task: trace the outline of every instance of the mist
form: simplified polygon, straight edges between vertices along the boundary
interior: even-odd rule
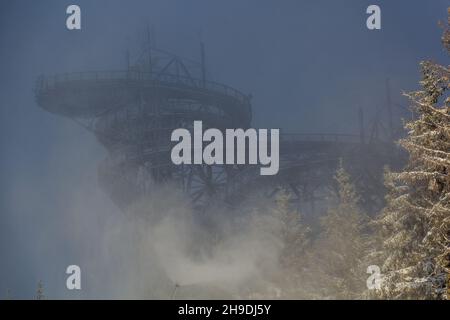
[[[437,26],[437,20],[445,20],[447,1],[439,0],[426,5],[404,1],[378,1],[383,8],[383,33],[369,33],[365,27],[365,9],[371,1],[349,1],[345,4],[327,1],[215,1],[128,1],[126,7],[123,1],[3,1],[0,5],[0,229],[0,299],[9,292],[12,298],[34,298],[38,281],[43,281],[46,297],[67,299],[120,298],[156,299],[185,298],[312,298],[301,291],[310,291],[315,275],[292,295],[287,294],[288,286],[281,279],[286,270],[282,263],[284,243],[280,237],[280,223],[274,215],[277,202],[258,194],[233,208],[213,206],[199,214],[181,190],[172,185],[155,186],[146,198],[139,199],[125,210],[118,208],[98,184],[97,167],[108,156],[107,152],[90,132],[69,119],[45,112],[35,103],[35,82],[39,75],[66,72],[125,69],[127,49],[133,60],[140,52],[147,25],[154,26],[157,46],[184,57],[199,60],[199,41],[205,42],[208,79],[228,84],[252,96],[253,127],[281,128],[282,132],[321,132],[354,133],[358,130],[357,111],[360,106],[369,120],[386,101],[385,78],[390,79],[393,104],[407,105],[400,92],[417,88],[419,76],[418,62],[426,58],[441,59],[444,55],[439,42],[441,31]],[[65,30],[65,8],[73,2],[81,6],[83,15],[83,28],[79,33]],[[72,264],[80,265],[82,272],[82,291],[66,290],[66,267]],[[318,218],[313,216],[312,239],[319,237]],[[315,261],[306,252],[299,255],[304,263]],[[397,111],[396,122],[401,125],[401,111]]]

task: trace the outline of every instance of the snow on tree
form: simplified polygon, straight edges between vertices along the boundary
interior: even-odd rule
[[[276,195],[275,201],[271,200],[266,202],[262,199],[258,199],[257,204],[258,208],[254,210],[250,218],[251,227],[257,232],[257,239],[266,241],[267,251],[275,253],[276,261],[274,265],[263,271],[265,280],[259,285],[250,291],[245,298],[258,299],[281,299],[300,299],[310,298],[309,291],[303,270],[305,265],[305,252],[309,246],[310,242],[310,229],[302,222],[302,215],[294,208],[291,195],[286,189],[282,188]],[[260,202],[266,203],[261,207],[259,206]]]
[[[416,117],[404,125],[408,132],[407,137],[399,141],[400,145],[409,152],[409,161],[407,167],[401,172],[387,174],[386,184],[389,190],[386,207],[378,222],[383,236],[384,259],[383,270],[385,275],[380,296],[384,298],[419,299],[444,299],[449,297],[450,242],[450,100],[448,95],[450,72],[449,67],[426,61],[421,63],[423,78],[421,82],[422,90],[405,95],[412,101]],[[449,10],[449,20],[443,36],[443,44],[450,53],[450,7]]]
[[[42,281],[39,281],[37,287],[36,296],[36,300],[44,300],[45,298],[44,294],[43,285]]]
[[[330,298],[349,299],[361,298],[366,288],[366,265],[365,260],[368,248],[367,225],[368,218],[358,204],[359,198],[352,183],[349,175],[341,165],[335,176],[338,187],[336,198],[336,206],[329,209],[327,213],[322,219],[322,224],[324,231],[316,243],[311,255],[310,263],[314,265],[317,271],[316,282],[321,296]]]
[[[303,255],[308,244],[308,237],[309,229],[302,224],[301,219],[301,215],[295,210],[291,209],[291,196],[283,189],[278,195],[276,199],[276,206],[273,215],[276,219],[278,223],[278,235],[283,247],[280,256],[280,262],[282,266],[287,267],[297,266],[301,264]]]
[[[303,224],[300,214],[296,210],[292,208],[292,203],[290,194],[283,188],[278,194],[276,198],[276,203],[271,214],[275,221],[275,236],[281,245],[279,255],[279,259],[281,275],[277,282],[282,289],[280,297],[285,298],[306,298],[307,292],[306,280],[303,271],[305,264],[305,252],[309,244],[309,228]]]

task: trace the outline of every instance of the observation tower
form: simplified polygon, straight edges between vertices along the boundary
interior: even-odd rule
[[[204,47],[202,43],[200,62],[196,62],[156,48],[148,46],[134,64],[127,63],[126,70],[110,71],[91,71],[42,76],[37,81],[36,93],[37,103],[46,111],[73,119],[94,134],[107,151],[109,156],[98,167],[99,182],[116,204],[124,210],[137,199],[143,197],[159,184],[170,182],[180,187],[191,199],[196,208],[203,209],[212,203],[223,203],[234,207],[252,191],[262,192],[268,197],[273,196],[282,187],[292,191],[294,201],[314,212],[314,204],[323,200],[325,189],[334,187],[333,176],[341,158],[347,164],[358,185],[366,205],[374,210],[380,206],[383,198],[382,169],[385,164],[394,165],[392,143],[372,139],[364,142],[364,134],[282,134],[280,138],[280,172],[274,176],[260,176],[258,167],[246,165],[173,165],[169,154],[174,143],[170,141],[171,132],[177,128],[192,129],[194,120],[202,120],[204,130],[210,127],[223,130],[227,128],[247,128],[251,126],[252,112],[250,96],[227,85],[211,81],[206,78]]]

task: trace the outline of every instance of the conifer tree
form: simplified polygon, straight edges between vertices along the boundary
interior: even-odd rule
[[[278,236],[283,246],[283,249],[280,255],[280,261],[282,265],[287,267],[289,266],[298,265],[301,261],[303,255],[308,244],[308,237],[309,229],[302,224],[301,215],[295,210],[291,208],[291,204],[290,202],[291,198],[288,192],[283,189],[276,198],[276,207],[274,211],[274,215],[278,222],[279,226],[278,232],[279,232]]]
[[[448,291],[450,260],[450,109],[450,100],[448,95],[450,72],[449,67],[426,61],[421,63],[423,77],[421,83],[422,90],[407,94],[412,102],[416,117],[405,125],[409,135],[398,143],[409,152],[409,163],[402,172],[387,174],[386,183],[388,187],[387,206],[378,222],[383,238],[384,258],[383,271],[385,275],[380,297],[386,298],[439,299],[448,298]],[[450,8],[449,11],[449,20],[443,36],[443,44],[450,53]]]
[[[36,296],[36,300],[43,300],[45,299],[43,287],[42,281],[39,281],[37,287]]]
[[[281,297],[286,298],[305,298],[306,293],[305,289],[306,285],[303,272],[305,264],[305,253],[309,244],[309,228],[303,224],[300,214],[292,207],[290,194],[284,189],[277,195],[275,207],[272,214],[276,222],[275,235],[281,245],[279,256],[280,268],[282,272],[281,277],[278,282],[283,289]]]
[[[336,206],[329,209],[326,215],[322,218],[323,233],[320,237],[315,246],[312,258],[312,262],[318,271],[317,282],[320,286],[321,294],[324,297],[343,299],[351,299],[360,298],[364,292],[365,288],[367,275],[365,273],[367,267],[364,260],[367,252],[368,242],[366,232],[367,217],[358,204],[359,198],[352,183],[349,175],[341,165],[337,172],[335,177],[338,186],[338,190],[336,196]]]

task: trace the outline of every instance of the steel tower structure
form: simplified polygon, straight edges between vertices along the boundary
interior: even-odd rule
[[[381,205],[383,190],[381,178],[382,168],[385,164],[395,165],[393,144],[371,139],[370,143],[364,142],[364,135],[320,134],[282,134],[280,144],[280,173],[275,176],[260,176],[258,167],[247,165],[174,165],[170,158],[171,143],[170,136],[175,128],[191,128],[194,120],[202,120],[204,128],[247,128],[251,125],[252,112],[250,96],[224,84],[206,80],[204,49],[201,45],[201,63],[181,58],[174,54],[148,46],[136,63],[121,71],[97,71],[59,74],[39,78],[36,87],[37,104],[47,111],[73,119],[94,133],[100,143],[107,149],[109,156],[99,167],[98,174],[100,183],[116,204],[125,209],[138,198],[146,195],[156,185],[170,181],[177,185],[190,196],[195,206],[200,209],[218,201],[232,206],[237,204],[253,191],[263,192],[267,196],[273,195],[282,187],[289,189],[302,206],[309,204],[312,208],[324,195],[324,190],[334,186],[332,179],[340,159],[344,159],[361,190],[366,206],[374,210]]]

